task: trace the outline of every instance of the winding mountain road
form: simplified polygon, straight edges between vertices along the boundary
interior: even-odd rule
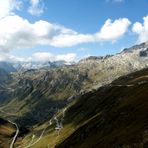
[[[9,120],[8,120],[11,124],[15,125],[16,129],[16,132],[10,145],[10,148],[13,148],[14,146],[14,144],[16,140],[19,133],[19,129],[17,124]]]
[[[28,148],[34,145],[39,142],[42,138],[47,127],[45,128],[44,128],[40,136],[35,142],[28,145],[29,146],[24,146],[24,148]]]
[[[14,144],[16,140],[19,133],[19,128],[17,124],[12,121],[8,120],[7,121],[12,124],[16,127],[16,132],[13,138],[9,148],[13,148],[14,146]],[[9,113],[7,113],[1,109],[0,108],[0,112],[5,113],[3,114],[12,115]]]

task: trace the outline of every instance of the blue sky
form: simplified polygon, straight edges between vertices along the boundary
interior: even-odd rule
[[[124,48],[129,47],[137,43],[143,42],[148,40],[148,1],[146,0],[0,0],[0,9],[6,8],[4,12],[0,14],[0,25],[2,33],[0,36],[0,60],[10,59],[11,60],[48,60],[62,60],[64,59],[68,61],[80,59],[89,55],[101,56],[108,54],[114,54],[120,52]]]

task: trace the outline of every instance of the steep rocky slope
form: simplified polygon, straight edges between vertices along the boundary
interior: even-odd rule
[[[139,45],[136,45],[130,48],[124,49],[122,52],[115,55],[109,55],[102,57],[90,57],[82,60],[78,63],[79,67],[90,70],[88,69],[90,68],[91,70],[89,73],[89,75],[95,79],[96,84],[101,84],[98,82],[106,82],[111,81],[116,78],[124,74],[126,74],[134,71],[139,70],[148,66],[148,55],[145,53],[147,53],[148,49],[148,42],[146,42]],[[143,53],[144,53],[146,54],[142,54]]]
[[[61,143],[58,147],[62,148],[71,147],[83,147],[87,148],[92,147],[102,147],[100,148],[107,147],[111,148],[118,147],[128,147],[130,148],[134,146],[137,147],[148,147],[148,136],[147,132],[148,128],[148,113],[147,115],[148,110],[147,105],[148,107],[148,92],[147,94],[148,86],[148,69],[146,69],[120,78],[115,81],[109,85],[103,87],[98,90],[87,95],[78,100],[75,104],[71,106],[67,112],[67,119],[68,117],[67,123],[69,119],[75,118],[76,120],[71,120],[74,125],[78,125],[78,124],[83,122],[73,134]],[[77,120],[76,116],[77,117],[83,113],[83,116],[81,120]]]
[[[107,148],[107,147],[111,148],[120,147],[128,147],[130,148],[134,146],[137,147],[148,147],[148,133],[147,135],[148,127],[148,113],[147,115],[148,109],[147,107],[148,103],[148,69],[146,69],[141,71],[122,77],[113,82],[109,85],[103,87],[94,92],[92,92],[83,96],[73,105],[67,110],[67,116],[66,114],[67,120],[64,122],[68,123],[71,121],[75,126],[79,125],[76,131],[60,144],[56,147],[64,148],[69,147],[82,147],[86,148],[95,147]],[[81,118],[77,117],[81,116]]]
[[[63,108],[68,102],[67,98],[68,98],[73,95],[71,94],[76,94],[80,91],[83,82],[89,82],[86,77],[85,72],[84,74],[82,73],[77,76],[78,71],[74,70],[70,71],[65,68],[65,70],[60,69],[50,70],[49,71],[45,70],[31,70],[21,73],[19,73],[13,74],[12,79],[6,84],[9,88],[8,92],[6,90],[4,94],[6,94],[10,91],[10,96],[11,100],[8,102],[3,102],[2,106],[4,111],[10,113],[14,114],[14,116],[8,116],[4,114],[1,113],[3,117],[11,118],[16,119],[22,126],[22,124],[28,126],[32,125],[35,123],[41,122],[46,119],[53,116],[54,113],[59,109]],[[72,73],[75,72],[75,75]],[[2,97],[1,100],[2,102]]]

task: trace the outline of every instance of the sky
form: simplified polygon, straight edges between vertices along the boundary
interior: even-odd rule
[[[53,61],[64,60],[68,62],[76,61],[89,56],[103,56],[109,54],[115,54],[121,52],[125,48],[129,47],[135,44],[139,44],[148,40],[148,0],[0,0],[0,61],[20,61],[24,62],[33,61]]]

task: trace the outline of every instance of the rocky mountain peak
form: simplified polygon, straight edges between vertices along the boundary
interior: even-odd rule
[[[114,55],[108,55],[104,56],[90,56],[79,61],[79,63],[83,63],[92,61],[93,62],[107,59],[113,56]]]
[[[129,48],[125,48],[122,52],[126,53],[127,52],[132,52],[136,50],[142,50],[148,48],[148,41],[143,43],[142,43],[138,45],[135,45]]]

